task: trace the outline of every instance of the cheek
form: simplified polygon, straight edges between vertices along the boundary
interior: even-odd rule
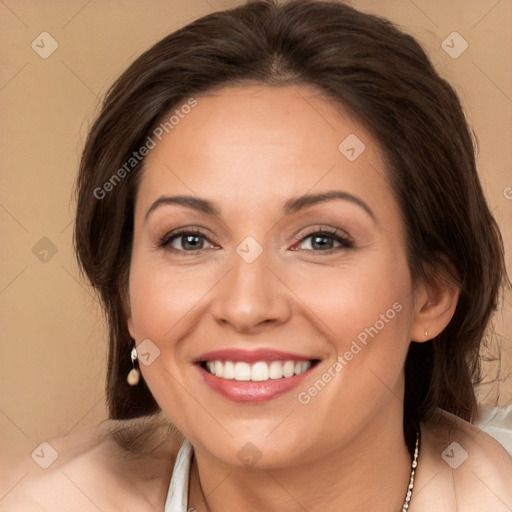
[[[352,415],[356,424],[367,421],[368,415],[382,407],[391,396],[401,396],[402,371],[410,340],[409,333],[413,310],[410,276],[405,258],[391,251],[387,253],[383,252],[376,258],[355,261],[345,267],[332,268],[327,272],[325,267],[318,269],[316,279],[298,279],[297,296],[304,297],[311,311],[310,318],[332,349],[330,358],[323,371],[299,390],[298,402],[306,406],[309,413],[331,423],[335,419],[342,423],[346,414]]]
[[[204,271],[192,272],[163,266],[149,258],[134,254],[130,275],[130,298],[133,333],[138,345],[144,340],[149,339],[157,348],[158,357],[153,360],[150,365],[141,364],[140,369],[144,379],[161,407],[174,420],[172,412],[178,410],[186,410],[187,401],[191,397],[184,391],[183,384],[186,359],[180,349],[179,341],[197,326],[198,314],[203,315],[204,299],[213,285]]]
[[[339,352],[344,352],[353,340],[359,339],[362,343],[377,337],[392,344],[402,344],[407,339],[412,305],[411,282],[406,260],[399,255],[390,253],[380,255],[378,260],[368,258],[345,262],[343,266],[326,266],[312,267],[307,274],[297,276],[294,281],[294,290],[311,312],[310,317],[336,347]]]
[[[338,436],[350,436],[351,429],[356,429],[389,403],[400,404],[396,397],[401,397],[403,382],[403,367],[410,340],[409,332],[413,310],[410,278],[405,259],[391,255],[382,258],[378,264],[354,266],[349,269],[333,269],[329,279],[317,280],[317,283],[329,283],[321,288],[315,287],[313,282],[303,283],[298,294],[308,298],[308,306],[315,312],[311,317],[335,351],[322,371],[298,390],[297,400],[300,405],[299,410],[319,420],[334,438]]]
[[[198,268],[192,272],[188,269],[167,268],[163,266],[156,265],[150,261],[145,261],[134,259],[130,275],[130,294],[131,310],[134,328],[137,339],[150,338],[157,344],[161,344],[165,340],[171,340],[174,333],[182,330],[189,316],[193,315],[200,306],[202,301],[215,282],[211,273]]]

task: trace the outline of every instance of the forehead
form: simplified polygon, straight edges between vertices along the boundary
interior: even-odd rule
[[[368,132],[337,105],[328,101],[315,89],[303,86],[283,87],[248,86],[244,87],[227,87],[195,98],[197,103],[193,108],[180,110],[180,104],[163,119],[163,123],[175,113],[174,123],[164,130],[160,140],[154,138],[156,145],[146,158],[137,200],[137,209],[147,208],[151,202],[166,193],[196,194],[227,205],[236,204],[238,210],[244,205],[248,208],[269,206],[274,202],[284,203],[288,197],[335,188],[341,189],[375,205],[392,201],[379,148]]]

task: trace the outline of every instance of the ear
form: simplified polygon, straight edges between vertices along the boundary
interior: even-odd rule
[[[411,340],[417,342],[424,342],[434,338],[442,332],[449,323],[453,316],[456,308],[460,292],[460,288],[454,278],[450,278],[447,274],[443,275],[439,272],[431,271],[426,278],[416,288],[414,294],[414,317],[411,326]],[[448,267],[455,273],[452,265],[449,262]]]

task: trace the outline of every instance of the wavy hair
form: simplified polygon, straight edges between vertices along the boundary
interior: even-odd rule
[[[130,350],[132,345],[122,304],[126,294],[132,242],[134,205],[143,157],[113,190],[99,199],[97,191],[130,159],[165,116],[192,97],[227,85],[260,84],[271,86],[306,85],[315,87],[326,99],[342,107],[368,129],[380,146],[392,188],[406,226],[407,256],[413,283],[436,274],[457,283],[461,291],[455,314],[444,331],[428,343],[411,343],[405,364],[405,410],[418,420],[428,417],[438,406],[467,420],[474,419],[477,405],[473,384],[479,379],[479,350],[493,310],[497,308],[500,288],[506,278],[502,238],[485,199],[476,169],[474,143],[459,100],[453,88],[435,70],[419,43],[387,20],[336,2],[295,0],[282,3],[272,0],[249,2],[241,7],[209,14],[168,35],[136,59],[108,91],[99,114],[89,132],[83,152],[76,186],[77,204],[74,240],[79,265],[101,298],[108,322],[110,340],[106,389],[110,418],[126,419],[158,413],[159,407],[143,380],[135,387],[129,387],[125,379],[131,367]]]

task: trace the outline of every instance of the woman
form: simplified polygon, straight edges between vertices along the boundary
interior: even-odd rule
[[[281,5],[265,1],[206,16],[171,34],[137,59],[112,87],[85,144],[79,176],[75,239],[79,263],[102,299],[109,320],[110,340],[107,393],[111,419],[84,433],[49,442],[60,456],[49,468],[27,478],[9,495],[5,510],[47,510],[286,511],[511,510],[511,458],[497,442],[471,424],[477,419],[473,383],[478,377],[479,349],[506,274],[500,233],[481,192],[472,143],[457,95],[436,73],[417,42],[386,21],[333,2],[292,1]]]

